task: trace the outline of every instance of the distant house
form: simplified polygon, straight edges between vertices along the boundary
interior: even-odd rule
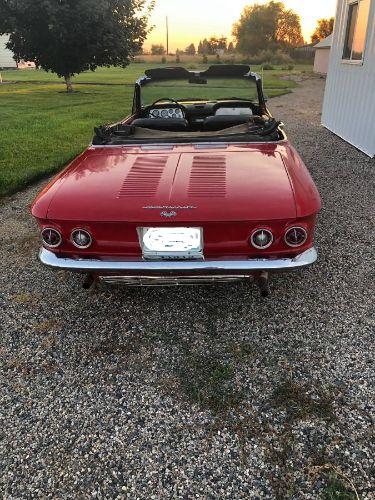
[[[9,50],[6,48],[6,44],[10,38],[6,35],[0,35],[0,68],[17,68],[17,64],[15,60],[13,58],[13,53]]]
[[[338,0],[337,9],[323,108],[322,121],[323,125],[371,157],[375,157],[375,130],[374,126],[375,108],[375,0]]]
[[[22,60],[17,64],[19,70],[20,69],[35,69],[36,67],[35,63],[33,62],[29,62]]]
[[[326,75],[328,72],[329,60],[332,42],[333,35],[331,34],[326,38],[322,40],[314,46],[315,53],[314,66],[314,72]]]

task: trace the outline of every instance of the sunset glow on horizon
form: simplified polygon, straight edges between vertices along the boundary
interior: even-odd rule
[[[225,0],[158,0],[151,18],[151,24],[155,26],[144,45],[147,50],[153,44],[162,44],[166,47],[166,15],[169,19],[170,51],[183,50],[191,43],[198,45],[200,39],[223,35],[232,40],[232,28],[234,23],[239,20],[242,11],[245,6],[257,3],[264,4],[269,0],[233,0],[229,1]],[[335,16],[336,0],[284,0],[285,6],[293,10],[300,15],[304,38],[308,43],[315,28],[318,19]]]

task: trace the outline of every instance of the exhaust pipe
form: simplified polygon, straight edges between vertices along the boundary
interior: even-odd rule
[[[256,277],[256,281],[260,291],[262,297],[266,298],[270,295],[269,280],[269,273],[265,271],[263,271]]]
[[[83,289],[88,290],[92,287],[95,281],[95,280],[93,276],[94,275],[88,274],[85,278],[82,285]]]

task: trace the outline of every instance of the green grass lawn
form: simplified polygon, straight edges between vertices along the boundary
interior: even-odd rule
[[[10,194],[27,186],[30,182],[59,170],[85,148],[93,136],[93,127],[100,124],[114,122],[126,116],[130,111],[132,103],[134,82],[146,69],[155,65],[135,63],[124,69],[117,68],[99,69],[94,73],[88,72],[74,78],[78,92],[70,95],[64,92],[65,87],[55,75],[38,70],[2,71],[3,82],[13,82],[0,85],[0,109],[1,123],[0,146],[0,196]],[[280,79],[284,72],[276,70],[265,72],[265,93],[270,97],[288,92],[296,83]]]

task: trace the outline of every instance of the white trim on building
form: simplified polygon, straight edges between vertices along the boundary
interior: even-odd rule
[[[335,23],[323,109],[322,124],[327,128],[371,157],[375,157],[375,129],[374,125],[375,115],[375,0],[338,0]]]

